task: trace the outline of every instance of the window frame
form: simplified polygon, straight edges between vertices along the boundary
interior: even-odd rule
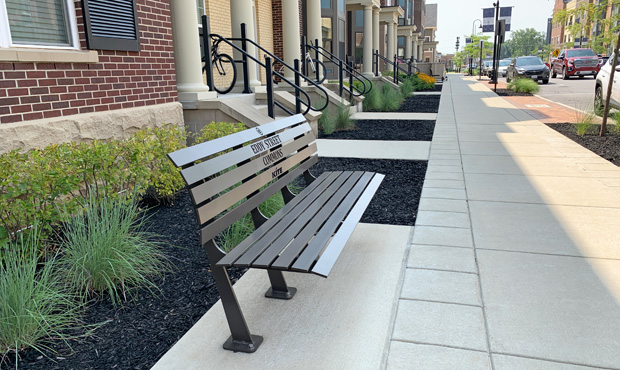
[[[22,43],[16,44],[12,41],[10,28],[7,9],[5,0],[0,0],[0,48],[17,48],[40,49],[74,50],[80,50],[80,45],[77,24],[77,18],[73,0],[62,0],[64,4],[66,12],[68,34],[70,41],[69,45],[52,45],[32,44]]]

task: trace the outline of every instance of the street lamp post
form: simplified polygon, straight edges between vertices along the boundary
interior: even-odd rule
[[[472,35],[474,36],[478,34],[475,31],[475,23],[476,21],[480,22],[480,24],[478,28],[481,29],[482,29],[482,21],[479,19],[475,19],[472,24]]]

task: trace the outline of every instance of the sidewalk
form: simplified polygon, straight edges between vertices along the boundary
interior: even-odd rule
[[[620,169],[561,135],[532,117],[532,113],[491,92],[487,83],[479,83],[473,79],[452,74],[444,85],[432,143],[412,141],[409,147],[392,146],[388,157],[398,159],[430,156],[415,228],[360,223],[329,279],[289,273],[286,279],[300,290],[292,301],[267,300],[261,295],[269,284],[263,271],[249,270],[234,286],[252,331],[266,338],[260,349],[254,354],[233,353],[220,347],[229,333],[219,301],[156,365],[153,369],[281,369],[550,370],[620,369],[620,238],[617,231],[620,218]],[[326,148],[341,156],[347,145]],[[378,152],[366,142],[365,154]]]
[[[408,260],[387,362],[387,369],[567,369],[620,369],[620,240],[616,227],[620,214],[620,187],[607,185],[606,179],[620,179],[620,169],[571,141],[533,118],[530,114],[491,92],[487,85],[452,74],[444,86],[422,199]]]

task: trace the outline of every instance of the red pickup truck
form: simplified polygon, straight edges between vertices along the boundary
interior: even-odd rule
[[[598,56],[590,48],[575,48],[562,50],[558,57],[551,61],[551,77],[556,78],[560,73],[565,81],[571,76],[579,76],[579,78],[583,78],[585,76],[593,76],[595,79],[600,69]]]

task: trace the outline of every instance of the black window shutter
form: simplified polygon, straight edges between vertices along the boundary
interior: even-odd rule
[[[82,0],[87,44],[89,49],[131,51],[140,51],[140,47],[137,14],[135,0]]]

